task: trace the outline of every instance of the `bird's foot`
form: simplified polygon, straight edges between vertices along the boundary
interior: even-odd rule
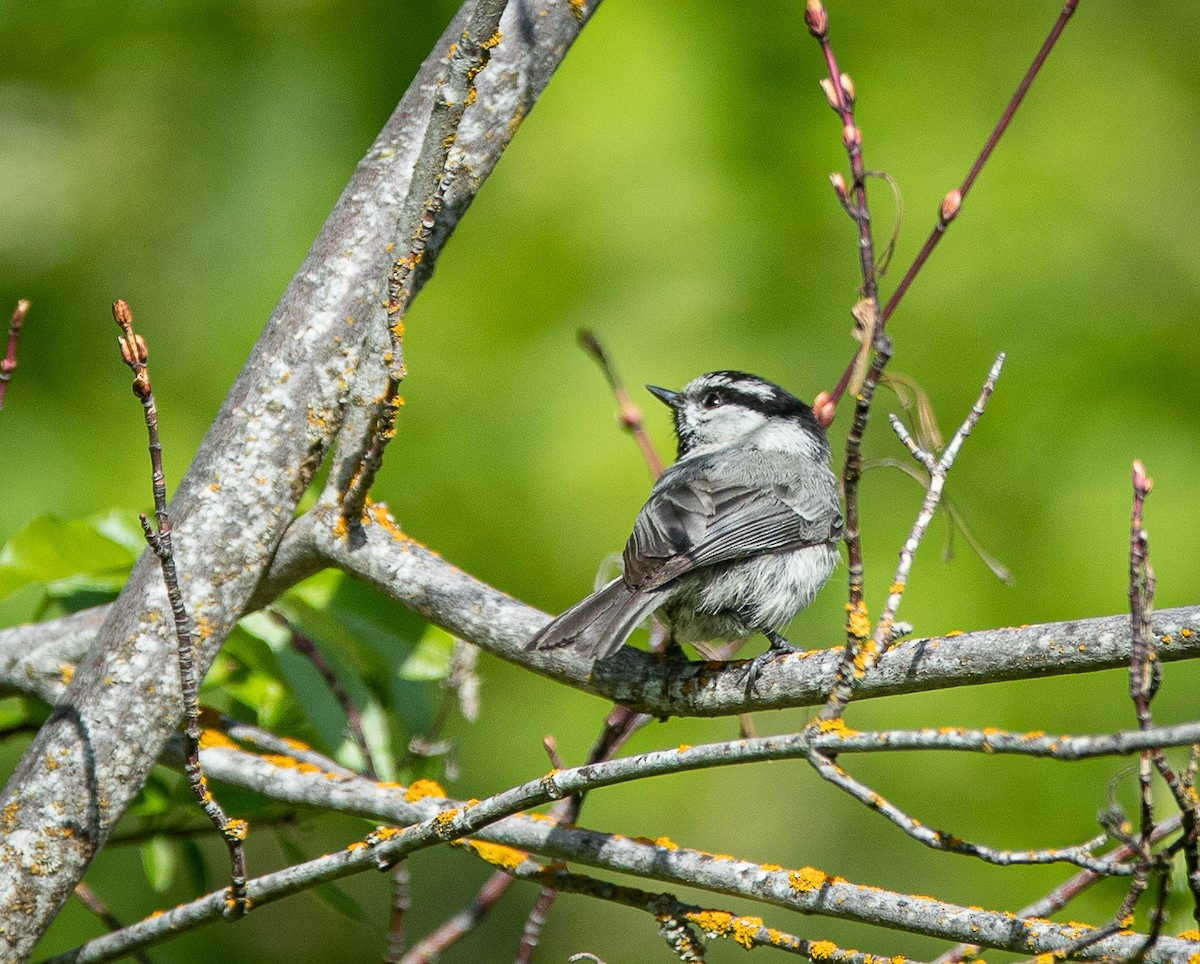
[[[664,643],[659,651],[660,658],[669,663],[676,665],[688,662],[688,658],[681,645],[673,636]]]
[[[747,695],[751,695],[757,692],[756,683],[764,667],[783,654],[799,652],[798,648],[789,643],[781,634],[772,630],[763,630],[763,635],[770,641],[770,648],[752,659],[749,665],[747,680]]]

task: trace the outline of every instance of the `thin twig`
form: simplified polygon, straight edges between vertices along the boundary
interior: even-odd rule
[[[6,354],[0,361],[0,410],[3,409],[9,383],[18,365],[17,354],[17,348],[19,339],[30,304],[29,300],[21,299],[17,303],[10,322]]]
[[[125,926],[112,912],[107,905],[87,884],[81,882],[75,885],[75,895],[86,908],[99,918],[110,931],[114,932],[122,930]],[[147,953],[139,951],[134,958],[141,964],[152,964],[152,960]]]
[[[879,327],[885,326],[952,221],[957,217],[962,204],[978,176],[996,148],[1000,139],[1010,125],[1025,96],[1042,68],[1078,5],[1078,0],[1067,0],[1056,21],[965,178],[958,188],[949,192],[942,200],[937,221],[921,249],[879,314]],[[827,416],[832,420],[832,408],[840,401],[850,382],[854,366],[852,362],[828,397],[831,403]]]
[[[963,444],[981,417],[1002,369],[1005,356],[1002,352],[994,363],[975,404],[939,459],[919,448],[899,419],[894,414],[891,418],[893,428],[915,458],[930,471],[930,483],[921,509],[900,554],[900,560],[890,589],[887,603],[875,628],[873,638],[860,642],[858,633],[850,631],[847,647],[828,698],[817,718],[818,723],[840,719],[858,682],[867,675],[893,642],[892,633],[896,614],[904,593],[915,554],[938,506],[947,476]],[[851,609],[851,625],[857,613]],[[866,613],[859,614],[865,622]]]
[[[119,342],[123,359],[134,374],[133,392],[143,405],[152,469],[152,486],[156,524],[153,528],[145,513],[139,516],[146,541],[159,560],[174,620],[184,717],[185,770],[193,793],[213,824],[221,833],[230,855],[231,875],[226,911],[231,920],[244,915],[249,908],[246,889],[246,866],[243,842],[248,829],[247,821],[229,818],[209,790],[199,756],[201,731],[198,698],[199,683],[194,669],[192,630],[179,585],[172,547],[172,528],[166,505],[166,488],[156,406],[146,362],[148,352],[144,339],[133,331],[131,310],[125,300],[117,300],[112,309],[114,319],[122,331]]]
[[[397,233],[409,232],[403,252],[393,264],[387,278],[385,303],[390,342],[387,386],[370,422],[368,440],[357,471],[342,493],[342,516],[349,523],[358,523],[367,502],[369,491],[382,464],[384,449],[395,433],[395,421],[402,402],[399,389],[406,372],[403,353],[404,316],[417,287],[418,274],[447,194],[458,175],[459,165],[452,151],[465,110],[476,98],[475,78],[488,65],[492,49],[500,43],[499,23],[508,0],[479,0],[458,42],[449,50],[447,69],[439,79],[431,116],[413,178],[410,196],[418,200],[420,209],[401,212]]]
[[[662,460],[645,430],[644,419],[641,408],[634,403],[607,352],[595,333],[587,329],[581,329],[578,334],[579,344],[598,364],[617,403],[621,427],[632,435],[639,447],[653,477],[657,478],[663,470]]]

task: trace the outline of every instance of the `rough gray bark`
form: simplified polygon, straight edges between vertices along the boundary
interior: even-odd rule
[[[380,305],[391,257],[386,246],[400,233],[404,246],[412,230],[397,226],[445,53],[464,28],[470,2],[448,28],[363,161],[276,308],[177,491],[171,507],[182,587],[199,640],[198,671],[204,673],[263,576],[297,505],[351,410],[359,411],[372,389],[358,380],[374,382],[382,365],[371,354],[384,323]],[[4,840],[0,871],[1,957],[25,960],[139,788],[180,718],[179,683],[161,573],[155,560],[144,554],[69,687],[0,796]],[[434,256],[587,20],[571,4],[512,1],[502,23],[504,40],[483,76],[458,138],[472,164],[429,247]]]

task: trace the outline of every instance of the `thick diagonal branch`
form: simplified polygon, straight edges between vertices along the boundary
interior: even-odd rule
[[[392,240],[430,112],[431,88],[446,50],[463,29],[470,3],[447,30],[351,180],[313,247],[280,301],[180,486],[173,504],[181,585],[199,631],[198,671],[204,671],[265,573],[295,507],[345,422],[363,423],[359,415],[378,391],[377,329],[387,338],[379,290],[391,260],[386,246]],[[8,859],[0,865],[0,912],[5,920],[0,958],[23,960],[70,892],[145,778],[179,719],[180,707],[166,599],[155,559],[142,558],[67,692],[2,793]],[[460,130],[460,144],[472,160],[471,171],[431,247],[437,251],[585,23],[567,6],[513,1],[501,26],[507,39]]]

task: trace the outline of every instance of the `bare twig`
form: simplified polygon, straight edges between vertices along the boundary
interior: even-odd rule
[[[18,342],[30,304],[29,300],[21,299],[17,303],[10,322],[6,354],[0,361],[0,410],[3,409],[9,383],[18,365],[17,354]]]
[[[888,600],[870,640],[859,643],[859,634],[851,631],[845,653],[829,696],[817,719],[820,723],[840,719],[857,683],[873,669],[880,657],[893,644],[892,631],[896,614],[904,592],[915,554],[938,506],[948,473],[961,447],[981,416],[1001,371],[1005,356],[1001,352],[993,365],[975,404],[939,459],[919,448],[899,419],[893,415],[891,419],[893,428],[912,454],[930,472],[930,482],[921,510],[901,551],[899,564],[889,592]],[[850,621],[853,626],[856,613],[852,608]]]
[[[87,884],[80,882],[75,886],[75,895],[85,907],[99,918],[109,930],[114,932],[122,930],[124,926],[120,920],[114,915],[107,905]],[[141,964],[152,964],[151,958],[145,952],[139,952],[133,956]]]
[[[578,334],[580,345],[598,364],[617,403],[621,427],[632,435],[639,447],[653,477],[657,478],[663,470],[662,460],[645,430],[642,409],[634,403],[607,352],[595,333],[587,329],[581,329]]]
[[[703,766],[802,756],[814,747],[829,755],[856,749],[955,747],[1069,758],[1100,753],[1136,753],[1148,745],[1166,746],[1198,740],[1200,723],[1091,737],[1039,737],[1028,734],[997,734],[984,731],[856,734],[845,730],[672,749],[574,769],[556,771],[471,805],[379,785],[360,777],[337,778],[291,766],[278,766],[230,747],[213,748],[210,768],[226,782],[258,789],[269,786],[276,797],[407,824],[403,830],[382,828],[364,843],[251,881],[250,894],[256,905],[374,866],[388,865],[419,848],[468,836],[515,848],[501,859],[517,867],[530,851],[667,881],[747,896],[803,911],[894,926],[951,940],[975,939],[986,945],[1033,953],[1056,950],[1078,934],[1078,928],[961,907],[928,898],[863,888],[812,868],[791,871],[687,850],[667,841],[649,842],[614,837],[545,820],[510,816],[533,805],[604,785]],[[180,906],[78,949],[62,960],[99,961],[155,943],[181,931],[220,918],[224,900],[219,892]],[[1148,958],[1153,961],[1184,961],[1196,943],[1163,939]],[[1115,936],[1089,950],[1094,956],[1127,954],[1143,942],[1140,937]]]
[[[1067,0],[1056,21],[962,183],[944,197],[939,208],[939,215],[934,227],[914,260],[879,314],[878,321],[880,327],[885,326],[952,221],[956,218],[964,200],[1010,124],[1031,86],[1057,42],[1078,4],[1078,0]],[[853,361],[828,397],[831,404],[828,409],[828,417],[832,422],[833,408],[839,402],[850,383],[854,367]]]
[[[243,843],[249,825],[242,819],[229,819],[209,789],[199,756],[201,731],[198,700],[199,682],[194,668],[192,630],[179,585],[172,546],[172,527],[166,504],[166,490],[156,406],[146,362],[148,352],[144,339],[133,331],[131,310],[125,300],[117,300],[112,309],[114,319],[123,332],[119,340],[123,359],[134,374],[133,392],[143,405],[152,469],[152,485],[156,525],[152,527],[145,513],[139,516],[145,539],[159,560],[173,615],[184,716],[185,768],[193,793],[215,827],[220,831],[230,855],[231,881],[228,892],[227,915],[232,919],[242,916],[249,908],[246,893],[246,869]]]

